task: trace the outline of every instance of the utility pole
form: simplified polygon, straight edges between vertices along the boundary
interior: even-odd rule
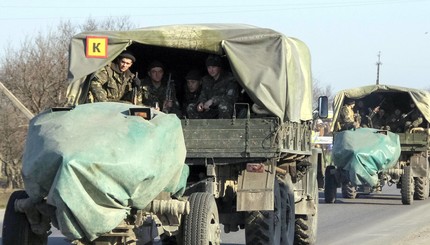
[[[378,60],[376,64],[377,66],[377,74],[376,85],[379,85],[379,75],[380,67],[382,64],[380,61],[381,51],[379,51],[378,56]]]
[[[2,82],[0,82],[0,91],[2,91],[12,102],[29,120],[33,118],[34,117],[33,113],[29,110],[14,96],[12,92],[11,92],[4,86]]]

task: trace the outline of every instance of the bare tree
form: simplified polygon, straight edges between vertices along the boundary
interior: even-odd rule
[[[2,139],[0,142],[0,153],[1,173],[7,177],[4,187],[8,189],[20,188],[24,185],[20,173],[22,153],[24,145],[23,142],[27,128],[27,118],[17,109],[12,106],[10,102],[6,102],[7,98],[0,97],[0,138]]]
[[[27,37],[18,49],[7,48],[3,57],[0,57],[0,75],[2,82],[32,113],[37,114],[48,108],[65,106],[66,98],[68,65],[69,45],[72,36],[82,31],[97,30],[127,30],[133,27],[127,16],[117,18],[111,18],[98,22],[93,19],[89,19],[83,25],[75,26],[69,21],[62,22],[56,27],[45,33],[40,32],[34,37]],[[0,93],[0,142],[0,161],[3,173],[7,179],[7,187],[12,188],[22,187],[22,179],[20,173],[22,157],[28,121],[16,108],[11,107],[6,98]]]
[[[130,17],[126,16],[122,16],[124,17],[109,17],[103,21],[99,22],[98,22],[90,17],[87,20],[84,24],[79,27],[83,31],[107,30],[117,30],[115,31],[128,30],[136,27],[130,22]]]
[[[316,104],[319,96],[327,96],[329,100],[329,110],[333,109],[331,108],[333,103],[334,95],[335,95],[332,88],[330,84],[328,85],[323,85],[319,80],[315,79],[313,81],[313,95],[314,107],[316,107],[318,105]]]

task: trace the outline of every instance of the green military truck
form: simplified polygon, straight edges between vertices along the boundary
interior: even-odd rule
[[[231,119],[190,119],[184,118],[180,120],[186,152],[184,161],[188,169],[181,172],[187,175],[185,190],[181,194],[162,191],[154,198],[145,202],[145,209],[131,205],[114,208],[124,209],[125,219],[116,226],[104,231],[89,225],[94,234],[84,229],[82,237],[57,227],[70,239],[82,244],[151,244],[158,235],[164,243],[197,245],[221,244],[221,223],[226,233],[245,229],[246,244],[293,244],[316,244],[318,208],[317,164],[321,156],[311,145],[311,132],[313,127],[312,86],[309,50],[303,42],[270,29],[240,24],[200,24],[151,27],[127,31],[115,31],[89,32],[76,35],[71,41],[68,98],[68,109],[57,108],[53,111],[73,110],[102,103],[87,104],[88,86],[91,75],[116,57],[124,50],[133,52],[137,59],[131,70],[145,75],[144,68],[154,59],[162,61],[172,75],[180,98],[181,80],[189,70],[196,67],[205,70],[204,61],[209,54],[221,55],[227,69],[233,73],[246,97],[235,105],[235,112]],[[318,102],[318,116],[327,116],[327,97],[321,97]],[[40,237],[43,233],[23,221],[28,229],[21,231],[27,236]],[[26,211],[20,204],[19,208],[11,209],[6,213],[20,215]],[[24,203],[26,193],[20,193],[12,201]],[[130,112],[144,110],[141,106],[130,105]],[[49,195],[45,201],[51,209],[53,204]],[[6,237],[13,240],[10,227],[6,231]],[[27,195],[32,196],[31,188],[26,188]],[[157,156],[146,156],[149,160]],[[162,174],[155,178],[164,178]],[[57,207],[57,214],[62,211]]]
[[[403,204],[412,204],[414,200],[423,200],[429,197],[429,181],[430,176],[429,165],[430,135],[430,93],[423,90],[387,85],[370,85],[341,91],[336,96],[334,102],[334,111],[333,126],[334,132],[339,130],[339,115],[340,109],[347,98],[355,100],[354,112],[358,115],[364,110],[360,117],[362,129],[356,131],[355,142],[350,142],[343,146],[344,149],[348,148],[359,147],[359,132],[363,132],[368,127],[376,127],[375,131],[364,137],[363,151],[357,149],[355,156],[356,161],[349,165],[334,162],[326,168],[325,189],[325,201],[329,203],[336,202],[336,188],[341,187],[343,198],[354,198],[359,194],[368,194],[379,191],[386,184],[391,185],[395,184],[401,191],[401,199]],[[386,141],[375,142],[373,133],[379,133],[378,138]],[[377,107],[385,112],[373,114],[372,110]],[[370,162],[371,157],[379,158],[380,163]],[[398,156],[388,155],[396,152],[400,151]],[[361,179],[361,181],[352,181],[352,179]],[[336,132],[334,139],[336,146]],[[346,132],[352,135],[355,132]],[[391,140],[386,139],[391,136]],[[387,151],[382,150],[386,147]],[[388,163],[393,160],[392,164]]]

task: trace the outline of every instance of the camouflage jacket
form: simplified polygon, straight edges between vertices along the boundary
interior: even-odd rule
[[[206,76],[202,78],[202,90],[197,103],[203,102],[203,103],[211,99],[213,100],[213,106],[217,106],[222,102],[228,104],[234,104],[237,100],[239,96],[239,87],[234,77],[231,73],[227,72],[222,72],[219,78],[215,81],[210,75],[206,75]]]
[[[135,76],[128,70],[125,72],[121,72],[118,67],[117,63],[112,63],[109,65],[107,65],[95,73],[95,74],[91,81],[90,88],[90,98],[92,95],[93,102],[120,101],[132,101],[132,81]]]
[[[353,125],[355,121],[354,114],[353,110],[345,105],[341,108],[340,112],[339,117],[339,122],[342,130],[347,129],[353,128]]]
[[[198,101],[199,97],[201,93],[201,86],[197,91],[193,92],[191,92],[187,89],[189,88],[185,88],[185,92],[184,96],[182,100],[182,110],[185,111],[186,111],[187,107],[191,104],[196,104]]]
[[[161,111],[164,111],[163,104],[166,99],[167,95],[167,82],[162,80],[160,88],[155,87],[152,82],[150,78],[145,78],[142,83],[141,100],[143,105],[151,107],[156,107],[157,102]],[[174,84],[170,84],[170,97],[173,103],[173,107],[167,112],[172,113],[178,114],[180,111],[179,107],[179,103],[176,96],[176,92]]]

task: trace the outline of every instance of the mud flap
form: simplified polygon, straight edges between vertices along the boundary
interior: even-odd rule
[[[316,214],[317,210],[318,196],[317,169],[318,165],[318,159],[319,149],[314,148],[312,151],[312,155],[309,159],[311,166],[304,177],[300,181],[295,184],[296,191],[295,192],[295,199],[296,203],[295,205],[296,215],[301,215],[299,214],[308,215],[312,215]]]
[[[412,173],[413,177],[427,177],[429,169],[429,163],[426,156],[424,156],[426,152],[423,152],[419,154],[414,154],[414,155],[410,157],[410,165],[412,169]]]
[[[274,186],[275,174],[274,163],[269,165],[261,163],[262,171],[252,171],[248,168],[243,170],[242,171],[238,178],[237,203],[237,211],[247,211],[270,210],[274,210]]]

